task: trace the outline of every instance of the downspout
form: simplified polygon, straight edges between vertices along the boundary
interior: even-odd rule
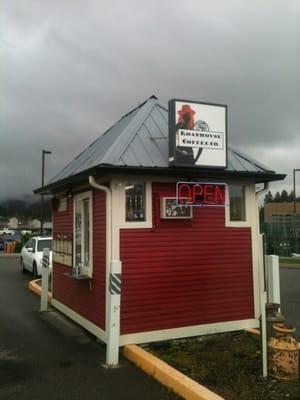
[[[103,191],[106,195],[106,300],[105,311],[106,309],[105,318],[106,342],[106,364],[111,367],[118,365],[119,359],[119,329],[114,328],[119,328],[119,324],[113,321],[114,317],[111,312],[112,308],[119,311],[119,307],[115,307],[115,299],[112,299],[109,282],[117,262],[112,260],[112,194],[110,189],[103,185],[98,184],[93,176],[89,176],[89,184],[94,188]]]
[[[270,184],[269,182],[264,182],[264,187],[258,191],[256,192],[256,196],[261,195],[259,194],[264,194],[265,192],[269,190]]]
[[[98,184],[93,176],[89,176],[89,184],[94,188],[101,191],[105,192],[106,196],[106,267],[109,272],[110,261],[111,263],[112,257],[112,197],[111,190],[107,187],[103,185]],[[107,319],[106,321],[106,329],[107,327]]]

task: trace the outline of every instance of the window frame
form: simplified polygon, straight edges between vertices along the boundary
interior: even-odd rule
[[[119,189],[118,193],[120,210],[120,217],[121,221],[120,224],[120,228],[133,229],[152,228],[152,182],[148,179],[144,179],[132,177],[132,178],[128,177],[128,179],[124,180],[118,185]],[[145,221],[126,221],[126,202],[125,183],[129,181],[137,182],[141,183],[145,183]]]
[[[225,226],[228,227],[251,227],[250,212],[251,214],[250,205],[252,200],[251,199],[251,185],[247,182],[235,181],[237,182],[233,181],[232,182],[228,182],[228,201],[225,207]],[[238,221],[236,220],[231,220],[230,217],[230,185],[237,185],[244,186],[245,190],[244,189],[245,199],[245,220]]]
[[[63,213],[67,212],[68,206],[68,201],[67,197],[62,197],[58,198],[58,203],[57,212],[59,213]]]
[[[74,195],[73,200],[73,256],[72,263],[73,267],[75,266],[76,254],[76,246],[75,239],[76,241],[75,232],[75,228],[76,206],[76,202],[81,201],[81,212],[83,216],[83,199],[89,199],[89,224],[90,222],[89,231],[89,250],[90,258],[88,267],[84,266],[82,267],[81,274],[86,276],[92,277],[93,273],[93,195],[93,191],[85,191]],[[83,265],[84,249],[84,243],[83,243],[81,255],[81,261]],[[81,235],[84,239],[84,224],[82,224],[81,231]]]

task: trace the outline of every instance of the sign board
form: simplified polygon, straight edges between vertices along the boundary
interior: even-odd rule
[[[225,207],[228,203],[228,195],[227,184],[223,183],[197,182],[177,182],[176,187],[176,193],[177,203],[180,205],[192,206],[213,207]]]
[[[173,99],[169,101],[169,161],[170,165],[179,166],[217,168],[227,168],[227,105],[221,105]]]

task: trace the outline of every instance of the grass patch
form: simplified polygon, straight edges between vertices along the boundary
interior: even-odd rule
[[[296,265],[300,266],[300,258],[283,257],[280,257],[279,262],[281,266],[281,264],[286,265],[284,264]]]

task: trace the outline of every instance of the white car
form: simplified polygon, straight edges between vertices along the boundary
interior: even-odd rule
[[[13,229],[7,228],[2,228],[4,229],[0,229],[0,235],[11,236],[12,236],[16,233],[15,232]]]
[[[42,265],[43,249],[47,248],[50,249],[49,269],[52,270],[52,237],[41,237],[37,236],[31,238],[23,247],[21,253],[21,261],[20,259],[21,267],[21,271],[25,273],[27,269],[32,272],[34,277],[40,276],[42,272]]]

